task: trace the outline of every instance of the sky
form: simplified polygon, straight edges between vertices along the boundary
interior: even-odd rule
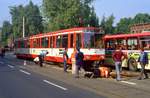
[[[115,19],[115,24],[121,19],[119,18],[129,17],[133,17],[138,13],[146,13],[150,14],[150,0],[95,0],[93,4],[95,9],[95,11],[100,20],[101,20],[103,16],[109,17],[112,13],[114,15]],[[9,14],[10,10],[9,11],[10,6],[17,6],[21,4],[25,5],[29,3],[30,0],[0,0],[0,27],[1,27],[4,20],[12,21],[11,20],[11,15]],[[42,4],[42,0],[31,0],[34,4],[38,4],[40,6]]]
[[[150,0],[96,0],[94,3],[94,5],[96,12],[97,15],[100,19],[101,20],[103,16],[107,16],[107,17],[111,15],[112,13],[115,17],[115,23],[119,22],[120,18],[128,17],[132,17],[132,18],[138,13],[146,13],[150,14]]]
[[[39,5],[40,6],[42,2],[42,0],[0,0],[0,28],[2,25],[4,20],[5,21],[6,20],[11,21],[10,8],[12,6],[25,5],[26,5],[31,1],[33,1],[33,3]]]

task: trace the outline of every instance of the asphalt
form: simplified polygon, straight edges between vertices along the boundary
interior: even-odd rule
[[[140,98],[149,98],[150,94],[150,86],[149,88],[150,83],[150,79],[140,80],[142,81],[137,80],[137,77],[127,78],[126,77],[124,81],[121,81],[119,82],[114,79],[108,78],[99,78],[93,79],[83,78],[83,76],[82,76],[78,79],[74,78],[74,76],[70,73],[72,72],[66,73],[64,73],[62,68],[59,67],[55,65],[49,64],[45,64],[42,68],[32,62],[28,61],[27,60],[26,65],[22,65],[24,64],[24,60],[17,59],[13,56],[8,56],[4,61],[8,63],[10,63],[14,61],[15,66],[17,66],[22,69],[26,70],[35,74],[37,78],[39,76],[45,77],[45,79],[52,80],[53,80],[55,83],[56,79],[58,84],[66,85],[67,88],[70,89],[69,87],[78,88],[77,91],[82,92],[86,92],[85,95],[87,95],[87,92],[85,91],[88,91],[93,94],[99,95],[99,98],[101,97],[110,98],[135,98],[133,97]],[[83,96],[81,97],[82,96],[78,97],[75,98],[83,98]],[[90,97],[93,98],[95,97]],[[1,91],[0,93],[1,95]],[[87,98],[86,96],[85,98]],[[76,90],[75,91],[76,93]]]
[[[27,69],[28,68],[27,66],[29,65],[23,66],[21,63],[19,64],[18,60],[9,60],[5,58],[4,59],[0,59],[0,98],[107,98],[103,96],[87,90],[84,90],[75,86],[73,86],[62,81],[60,81],[56,79],[39,74],[34,72],[32,68],[32,71]]]

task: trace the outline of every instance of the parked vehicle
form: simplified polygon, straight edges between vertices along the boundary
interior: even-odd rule
[[[134,71],[142,67],[140,65],[137,61],[140,53],[140,48],[144,48],[145,50],[148,54],[149,62],[150,62],[150,31],[146,31],[146,32],[130,34],[123,34],[109,35],[105,35],[103,38],[105,45],[106,52],[105,56],[106,54],[105,64],[108,65],[114,65],[114,61],[112,59],[112,54],[113,52],[118,46],[122,48],[122,51],[126,54],[127,58],[123,61],[122,66],[122,67],[126,67],[130,69],[128,70],[134,70]],[[149,63],[147,67],[146,65],[146,69],[150,69],[150,63]]]
[[[86,65],[90,65],[92,63],[96,61],[97,62],[103,61],[105,58],[105,50],[103,46],[102,39],[104,32],[101,32],[99,28],[89,27],[81,27],[77,28],[74,28],[63,30],[51,32],[40,34],[35,35],[23,38],[16,39],[15,42],[15,53],[17,57],[18,58],[22,58],[26,59],[29,58],[33,59],[37,57],[39,55],[40,51],[45,50],[49,52],[49,53],[45,58],[46,61],[55,62],[63,62],[63,53],[65,48],[69,49],[68,50],[68,54],[69,60],[68,59],[67,63],[71,64],[71,55],[76,47],[79,47],[80,49],[84,54],[84,60],[86,64]]]

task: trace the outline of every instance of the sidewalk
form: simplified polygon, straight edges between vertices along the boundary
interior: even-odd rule
[[[52,65],[44,65],[44,67],[39,67],[39,65],[33,65],[31,64],[24,67],[28,69],[26,70],[30,70],[34,72],[45,76],[51,78],[68,84],[76,87],[91,91],[92,92],[105,96],[109,98],[134,98],[132,97],[137,94],[136,93],[135,91],[138,91],[137,88],[129,86],[130,85],[122,84],[121,82],[117,82],[115,79],[105,78],[101,78],[93,79],[83,78],[83,76],[82,76],[79,78],[74,78],[70,71],[68,73],[64,73],[62,68]],[[141,96],[140,96],[136,98],[141,98]],[[123,91],[121,94],[120,91]],[[133,92],[135,93],[130,93]],[[127,93],[124,93],[125,92]],[[149,95],[150,97],[150,94]]]

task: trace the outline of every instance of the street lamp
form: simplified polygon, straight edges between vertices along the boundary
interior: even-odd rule
[[[24,15],[22,18],[22,36],[24,39],[25,35],[25,21],[26,17]],[[38,17],[42,19],[42,16],[35,15],[33,16],[28,16],[31,17],[36,17],[37,18]]]
[[[23,35],[23,39],[25,36],[25,19],[23,15],[23,31],[22,29]]]
[[[90,24],[91,20],[91,16],[93,15],[89,14],[89,18],[88,27],[90,27],[90,26],[91,22]]]

